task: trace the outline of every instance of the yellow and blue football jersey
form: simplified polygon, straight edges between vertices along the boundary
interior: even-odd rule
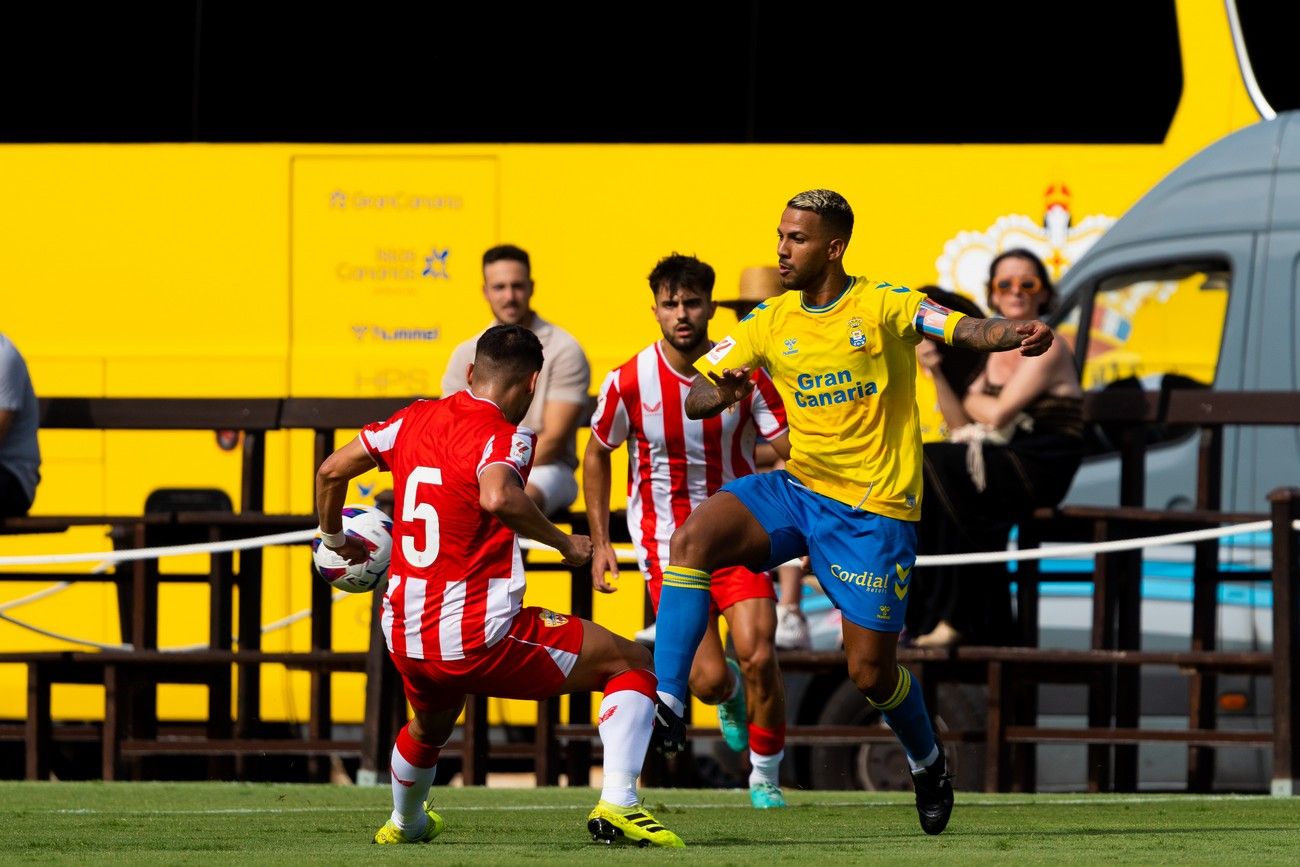
[[[925,295],[911,289],[853,276],[840,296],[823,307],[806,307],[799,292],[789,292],[760,304],[695,365],[705,375],[743,366],[767,368],[784,401],[789,420],[791,456],[785,468],[811,490],[855,508],[902,520],[919,521],[922,486],[922,446],[915,390],[916,372],[915,346],[926,332],[950,342],[960,312],[917,323]]]

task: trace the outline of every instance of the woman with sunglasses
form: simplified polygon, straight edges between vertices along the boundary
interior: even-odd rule
[[[941,412],[950,433],[948,441],[925,445],[925,502],[919,534],[919,554],[1004,550],[1011,527],[1035,508],[1056,505],[1064,498],[1082,458],[1082,395],[1070,345],[1059,340],[1043,355],[1029,358],[1015,353],[989,354],[985,368],[963,391],[946,377],[936,354],[920,349],[917,357],[933,378]],[[950,646],[960,643],[1007,643],[1013,637],[1008,572],[1003,564],[917,569],[925,604],[910,607],[908,630],[918,647]],[[1056,298],[1046,266],[1034,253],[1020,248],[1002,252],[990,263],[988,303],[994,314],[1010,319],[1042,319]]]

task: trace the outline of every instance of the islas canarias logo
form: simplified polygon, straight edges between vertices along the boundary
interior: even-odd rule
[[[1089,215],[1076,222],[1070,208],[1071,191],[1064,182],[1051,182],[1044,192],[1044,214],[1041,221],[1023,214],[1009,214],[997,217],[985,230],[962,230],[944,244],[943,251],[936,261],[938,284],[971,298],[988,310],[986,284],[989,266],[993,258],[1003,251],[1016,248],[1025,248],[1039,256],[1047,266],[1054,280],[1058,279],[1115,223],[1117,218],[1101,214]]]

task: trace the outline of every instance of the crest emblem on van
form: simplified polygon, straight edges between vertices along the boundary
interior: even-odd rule
[[[1070,190],[1064,182],[1051,182],[1044,191],[1044,215],[1040,221],[1023,214],[1006,214],[998,217],[985,230],[962,230],[944,244],[942,252],[936,260],[937,283],[972,299],[988,309],[986,283],[990,262],[998,253],[1015,248],[1025,248],[1036,254],[1050,269],[1053,280],[1059,279],[1116,221],[1115,217],[1097,214],[1076,221],[1070,209]]]

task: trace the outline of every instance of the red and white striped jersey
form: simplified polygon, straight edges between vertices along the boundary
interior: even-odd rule
[[[757,434],[770,441],[786,431],[785,408],[768,374],[760,369],[753,371],[756,387],[748,398],[717,416],[697,421],[685,417],[685,398],[695,377],[685,377],[667,364],[658,341],[605,377],[591,425],[591,434],[612,451],[626,440],[629,452],[627,521],[641,569],[647,577],[658,576],[668,562],[670,537],[691,511],[727,482],[755,471],[753,453]]]
[[[360,441],[381,469],[393,472],[395,505],[390,576],[383,602],[382,626],[391,653],[417,659],[454,660],[501,640],[521,606],[525,585],[524,568],[516,534],[480,507],[479,475],[491,464],[503,464],[514,470],[525,484],[532,465],[536,434],[509,423],[495,404],[464,390],[442,400],[420,400],[401,409],[388,420],[367,425],[360,433]]]

